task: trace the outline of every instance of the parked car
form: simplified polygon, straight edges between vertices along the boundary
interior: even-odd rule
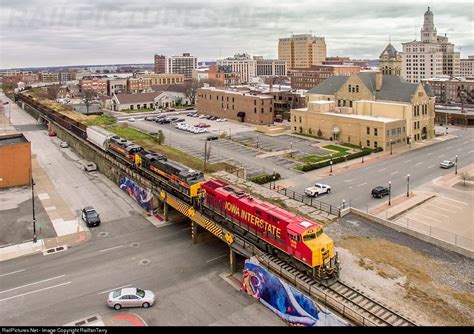
[[[65,141],[61,141],[60,143],[60,147],[63,148],[67,148],[69,146],[67,142]]]
[[[155,303],[155,294],[149,290],[145,290],[137,288],[124,288],[110,292],[107,299],[107,303],[109,307],[113,307],[115,310],[119,310],[125,307],[140,307],[147,308],[151,306]]]
[[[387,195],[389,195],[389,189],[386,187],[380,186],[376,186],[378,187],[373,188],[371,192],[372,197],[377,198],[381,198]]]
[[[201,128],[205,128],[210,127],[210,125],[205,123],[198,123],[200,124],[196,125],[196,127]]]
[[[215,134],[207,136],[206,140],[209,141],[213,140],[217,140],[219,137],[216,135]]]
[[[331,187],[328,185],[319,183],[315,183],[314,186],[312,186],[307,188],[306,187],[304,191],[306,195],[312,197],[316,197],[321,194],[329,194],[331,191]]]
[[[448,169],[455,166],[455,163],[454,162],[449,160],[446,160],[440,163],[440,168]]]
[[[48,134],[48,136],[53,137],[57,135],[56,132],[52,131],[49,131]]]
[[[127,120],[130,122],[135,122],[135,118],[133,117],[131,117]]]
[[[146,121],[155,121],[156,119],[156,117],[152,116],[148,116],[143,119]]]
[[[91,205],[82,209],[82,214],[81,212],[82,220],[85,222],[88,227],[92,227],[97,226],[101,223],[100,218],[100,216]]]
[[[185,110],[194,110],[194,107],[186,107]]]

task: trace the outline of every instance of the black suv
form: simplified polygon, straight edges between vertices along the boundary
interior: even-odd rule
[[[81,214],[82,218],[88,227],[92,227],[97,226],[99,225],[101,221],[99,216],[93,207],[90,206],[83,208]]]
[[[372,197],[377,198],[381,198],[387,195],[389,195],[389,189],[385,187],[381,186],[376,186],[378,187],[373,188],[371,192]]]

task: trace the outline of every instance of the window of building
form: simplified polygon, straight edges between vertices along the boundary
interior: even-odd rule
[[[353,101],[349,101],[349,107],[353,108],[352,107],[353,105]]]
[[[370,140],[367,140],[366,142],[366,146],[369,147],[370,147]]]
[[[297,120],[295,115],[294,118],[294,122],[298,121]]]
[[[337,101],[338,107],[341,107],[341,100],[338,99]],[[329,99],[328,98],[328,100],[329,100]]]
[[[221,108],[224,108],[224,104],[222,102],[221,104]]]
[[[374,148],[377,148],[378,146],[378,142],[376,141],[374,141]]]
[[[255,101],[254,99],[254,105],[258,104],[257,103],[256,99]]]
[[[352,90],[351,85],[348,85],[348,92],[351,92]]]
[[[374,136],[377,136],[378,134],[378,129],[376,128],[374,128]]]
[[[370,127],[367,127],[366,130],[367,135],[370,135]]]
[[[254,113],[257,113],[257,108],[254,108]]]
[[[294,127],[294,131],[297,131],[297,129],[298,128]]]
[[[232,97],[232,102],[234,102],[234,97]]]
[[[303,117],[299,116],[299,122],[302,123],[302,118]]]
[[[386,135],[388,138],[389,134],[389,130],[386,130]]]
[[[359,91],[359,85],[356,85],[356,93],[360,92]]]
[[[264,108],[261,108],[261,113],[264,113]]]

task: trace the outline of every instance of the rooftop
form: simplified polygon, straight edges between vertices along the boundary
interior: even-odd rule
[[[24,143],[28,142],[28,141],[24,136],[24,135],[20,133],[21,134],[16,134],[0,135],[0,147],[8,145]]]
[[[356,119],[362,120],[375,121],[385,123],[389,123],[394,122],[402,120],[400,119],[393,118],[374,116],[362,115],[346,114],[334,112],[324,112],[320,114],[324,114],[329,115],[340,117]]]

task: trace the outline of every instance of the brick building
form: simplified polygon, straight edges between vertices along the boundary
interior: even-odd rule
[[[461,103],[474,104],[474,79],[455,78],[445,77],[439,78],[433,78],[421,81],[424,83],[429,85],[432,91],[436,97],[436,101],[442,103],[450,103],[448,102]]]
[[[87,90],[90,90],[94,92],[98,95],[106,95],[107,93],[107,80],[104,76],[104,78],[100,77],[84,77],[83,79],[79,80],[80,91],[83,92]]]
[[[265,95],[253,94],[248,91],[244,92],[236,90],[224,90],[211,87],[212,88],[202,88],[198,89],[196,106],[199,113],[216,116],[243,122],[261,125],[273,124],[274,113],[273,106],[273,97],[269,95]]]
[[[154,58],[154,70],[156,74],[159,74],[166,73],[166,56],[164,55],[155,55]]]
[[[15,186],[30,185],[32,177],[31,154],[31,143],[25,138],[23,134],[9,134],[0,136],[0,188],[13,187]]]
[[[151,84],[152,80],[150,78],[140,77],[138,78],[129,78],[127,81],[127,89],[129,93],[136,93],[149,92],[151,89]]]
[[[360,66],[342,65],[314,65],[309,68],[294,69],[289,71],[290,80],[292,89],[297,89],[308,90],[314,87],[326,79],[333,76],[349,76],[355,73],[360,73]]]
[[[207,79],[211,85],[218,87],[237,85],[241,83],[240,73],[232,71],[232,65],[219,65],[215,64],[210,66],[208,72],[208,77]]]

